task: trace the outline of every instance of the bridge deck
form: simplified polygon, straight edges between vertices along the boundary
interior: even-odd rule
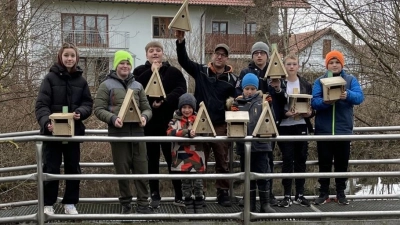
[[[305,207],[298,205],[293,205],[287,208],[277,207],[272,207],[279,213],[287,213],[287,217],[279,219],[269,219],[257,220],[260,221],[298,221],[309,222],[326,221],[330,219],[325,217],[295,218],[291,218],[289,214],[294,213],[321,212],[341,212],[364,211],[400,211],[400,200],[356,200],[354,201],[350,201],[350,205],[338,205],[337,203],[333,202],[318,206],[314,205],[310,207]],[[82,203],[77,205],[77,208],[80,214],[119,214],[121,209],[119,203]],[[4,209],[0,209],[0,218],[36,214],[38,209],[36,205],[30,205]],[[235,204],[231,207],[223,207],[213,202],[207,202],[207,205],[204,209],[204,213],[221,213],[221,214],[242,212],[242,208]],[[159,209],[155,210],[155,212],[163,214],[185,214],[185,208],[172,205],[172,202],[162,202]],[[387,220],[394,219],[398,219],[398,216],[379,216],[371,219]],[[56,214],[64,214],[64,212],[61,204],[55,204],[55,210]],[[237,220],[223,220],[206,220],[212,222],[218,222],[218,224],[231,223]],[[147,225],[150,222],[161,223],[178,221],[177,219],[157,221],[155,220],[150,221],[146,221]],[[334,220],[345,219],[355,220],[358,219],[367,219],[358,217],[348,218],[335,217]],[[121,221],[115,220],[101,221],[107,223],[118,223]],[[98,220],[89,220],[88,223],[96,221],[97,222],[101,222]],[[135,211],[135,204],[133,204],[133,214]],[[189,221],[187,220],[178,220],[181,222]],[[200,224],[199,220],[193,224]],[[259,210],[259,205],[257,205],[257,210]],[[400,223],[398,220],[395,224]]]

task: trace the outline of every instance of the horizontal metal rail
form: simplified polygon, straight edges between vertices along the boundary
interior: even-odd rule
[[[383,164],[400,164],[400,159],[370,159],[368,160],[349,160],[349,165],[362,165]],[[10,167],[0,168],[0,173],[13,172],[23,171],[30,170],[35,170],[37,167],[37,165],[26,165],[24,166],[20,166]],[[82,167],[96,167],[94,168],[102,167],[100,168],[107,167],[114,167],[114,164],[111,162],[81,162],[80,165]],[[306,165],[318,165],[318,161],[316,160],[311,160],[306,162]],[[239,167],[240,165],[240,161],[234,161],[233,163],[234,167]],[[207,166],[211,167],[215,166],[215,162],[209,162],[208,161]],[[274,161],[274,165],[282,165],[283,161]],[[167,163],[165,162],[160,162],[160,167],[167,167]],[[64,164],[62,163],[61,168]]]
[[[354,127],[353,131],[356,132],[385,132],[400,131],[400,126],[382,126],[380,127]],[[39,135],[41,131],[37,130],[33,130],[31,131],[14,132],[8,133],[4,133],[0,134],[0,138],[9,137],[26,136]],[[108,133],[107,129],[86,129],[85,131],[86,135],[104,135]]]
[[[207,142],[234,142],[239,141],[243,142],[264,141],[280,141],[284,142],[291,141],[337,141],[372,140],[400,140],[400,134],[376,134],[372,135],[295,135],[289,136],[282,135],[272,138],[260,138],[249,136],[242,138],[231,138],[226,136],[206,137],[201,137],[189,138],[166,136],[161,137],[155,136],[127,137],[98,136],[85,136],[63,137],[36,135],[32,136],[10,137],[0,138],[0,142],[12,141],[15,142],[40,141],[52,141],[75,142]]]

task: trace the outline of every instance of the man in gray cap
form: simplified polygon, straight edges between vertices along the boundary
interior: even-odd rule
[[[264,80],[268,66],[269,58],[270,54],[269,51],[269,47],[266,43],[262,42],[256,42],[252,47],[251,51],[252,61],[248,66],[242,70],[236,84],[236,92],[237,96],[243,92],[241,83],[244,76],[248,73],[253,73],[259,77],[259,89],[265,94],[269,93],[269,97],[265,100],[269,101],[273,112],[275,121],[278,125],[281,120],[280,113],[273,110],[276,108],[279,109],[283,108],[278,105],[282,102],[286,102],[285,91],[281,91],[285,88],[285,83],[279,79],[272,79]],[[260,200],[268,201],[272,205],[277,205],[278,203],[274,196],[272,192],[272,184],[273,180],[271,178],[269,184],[269,189],[266,193],[262,192],[259,192]],[[273,151],[268,153],[268,164],[272,173],[274,168],[273,159]],[[275,142],[272,142],[272,150],[275,146]]]
[[[237,78],[232,71],[232,67],[227,64],[229,53],[229,47],[225,44],[220,44],[216,45],[215,49],[210,62],[206,65],[197,63],[189,59],[185,45],[184,31],[175,30],[178,62],[187,73],[195,79],[195,91],[194,95],[198,104],[204,102],[217,135],[220,136],[226,136],[225,107],[225,101],[230,97],[235,97],[235,86]],[[222,142],[215,142],[209,144],[213,151],[216,163],[215,169],[216,173],[229,173],[228,163],[226,161],[229,147],[228,143]],[[228,190],[229,186],[228,180],[216,180],[215,186],[217,190],[217,196],[218,202],[221,206],[230,207],[231,203]],[[207,162],[210,154],[210,148],[205,148],[205,157]]]

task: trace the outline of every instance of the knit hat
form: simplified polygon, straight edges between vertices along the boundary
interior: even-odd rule
[[[182,107],[185,105],[190,105],[193,109],[195,112],[196,108],[196,102],[197,102],[195,98],[192,94],[186,93],[179,97],[179,101],[178,106],[179,111],[181,111]]]
[[[259,51],[263,51],[267,53],[268,57],[270,57],[269,48],[269,47],[266,43],[262,42],[257,42],[252,46],[251,53],[252,57],[253,56],[254,52]]]
[[[222,43],[217,45],[216,46],[214,50],[215,53],[217,50],[217,49],[222,48],[224,51],[225,49],[226,54],[229,55],[229,47],[225,44]]]
[[[343,67],[345,63],[345,60],[343,55],[340,51],[334,50],[330,52],[326,55],[325,60],[326,68],[328,67],[329,61],[333,59],[337,59],[339,61],[342,66]]]
[[[242,89],[243,89],[248,86],[254,86],[257,90],[259,85],[259,80],[257,76],[255,74],[251,73],[248,73],[243,77],[242,82]]]
[[[116,70],[117,66],[121,63],[120,62],[125,60],[129,61],[130,64],[133,68],[133,58],[129,52],[121,50],[120,50],[116,52],[115,53],[114,57],[113,70]]]

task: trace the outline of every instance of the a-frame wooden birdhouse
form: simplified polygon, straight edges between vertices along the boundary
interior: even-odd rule
[[[192,30],[189,16],[189,12],[188,8],[189,0],[185,0],[181,7],[176,14],[173,19],[170,23],[168,27],[168,29],[173,29],[185,31],[189,31],[190,32]]]
[[[272,47],[272,55],[271,53],[269,64],[266,73],[266,77],[265,75],[264,80],[268,78],[271,79],[276,79],[285,78],[287,77],[287,73],[280,56],[277,49],[276,44],[273,44]]]
[[[49,118],[53,127],[52,135],[56,136],[74,136],[74,124],[73,113],[54,113],[49,116]]]
[[[196,135],[201,134],[210,134],[215,137],[216,136],[216,132],[215,131],[204,103],[202,101],[199,106],[199,110],[197,114],[196,119],[194,122],[192,129],[195,131]]]
[[[340,99],[340,96],[345,89],[346,82],[341,76],[337,76],[335,77],[331,77],[319,79],[322,85],[323,91],[323,97],[324,101],[329,101],[336,100]]]
[[[300,94],[298,88],[294,88],[293,90],[293,94],[289,94],[289,110],[293,111],[291,112],[303,113],[307,113],[310,109],[311,105],[311,101],[312,95],[304,94]]]
[[[132,89],[128,89],[128,90],[126,94],[120,110],[118,116],[123,122],[141,122],[140,117],[141,117],[141,113],[138,107],[134,98],[134,92]]]
[[[247,111],[225,111],[225,116],[227,124],[227,136],[230,137],[246,137],[247,135],[247,124],[249,121],[249,112]]]
[[[275,137],[279,135],[278,132],[272,113],[271,109],[268,102],[264,102],[263,105],[263,110],[258,121],[254,130],[252,136],[257,137]]]
[[[157,69],[155,69],[145,89],[145,93],[150,97],[154,97],[166,99],[166,96],[161,80],[159,73]]]

